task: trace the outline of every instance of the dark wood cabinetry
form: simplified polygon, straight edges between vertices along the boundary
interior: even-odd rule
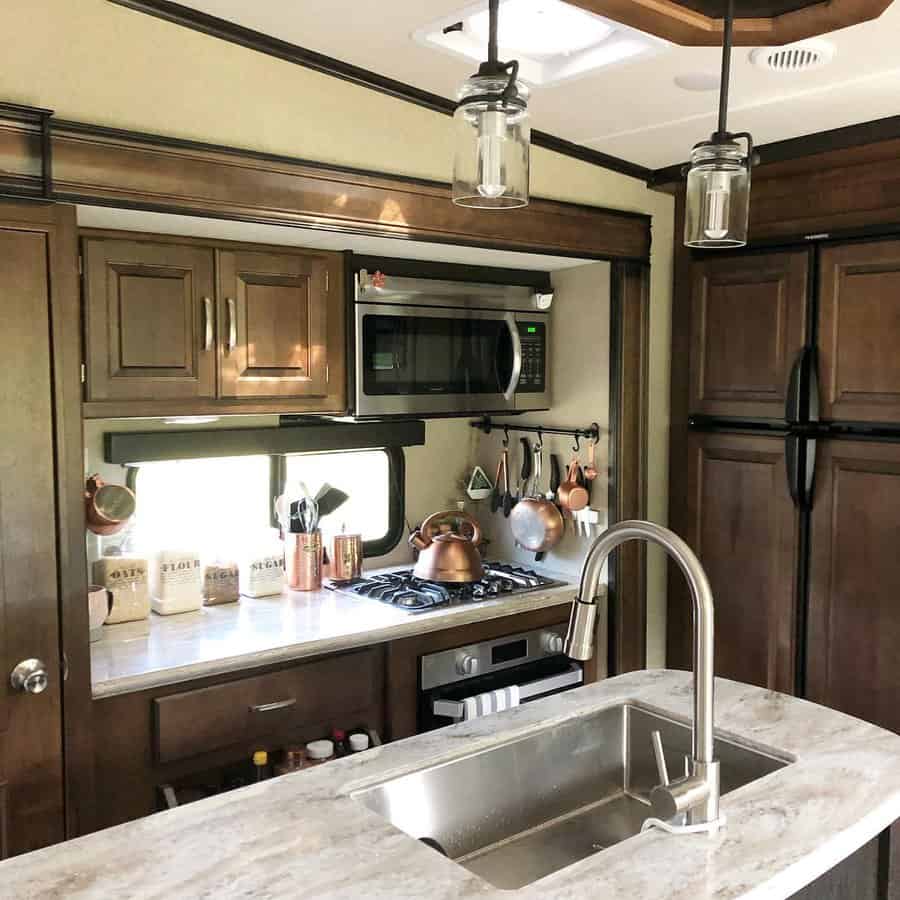
[[[819,355],[821,382],[821,414],[824,419],[857,422],[900,422],[900,248],[900,240],[857,243],[826,248],[822,251],[820,264]]]
[[[86,313],[87,399],[92,400],[158,400],[172,398],[214,398],[216,394],[216,355],[213,337],[215,284],[213,251],[207,248],[107,239],[85,240],[83,256]]]
[[[834,440],[821,443],[811,523],[811,538],[807,693],[810,699],[898,731],[900,727],[900,558],[898,551],[898,512],[900,508],[900,443]]]
[[[153,813],[161,806],[160,785],[182,783],[211,784],[225,768],[247,760],[256,749],[276,751],[290,743],[301,743],[328,735],[332,728],[363,725],[385,733],[385,670],[383,646],[300,662],[260,673],[241,673],[202,680],[186,691],[183,684],[95,700],[95,759],[97,775],[97,827],[106,827]]]
[[[693,433],[689,440],[689,469],[688,473],[689,523],[686,537],[706,569],[716,600],[716,673],[720,676],[792,693],[794,689],[795,574],[797,567],[799,517],[791,499],[785,476],[785,439],[722,433]],[[670,642],[670,653],[683,662],[691,660],[690,628],[683,628]],[[684,620],[690,621],[690,599],[685,590],[679,592]]]
[[[86,359],[85,411],[88,416],[175,415],[214,412],[289,412],[338,413],[346,411],[346,346],[342,256],[338,253],[136,235],[127,238],[108,232],[85,232],[83,250]]]
[[[337,349],[328,345],[327,324],[331,278],[338,282],[333,256],[221,251],[219,255],[220,395],[224,397],[325,396],[330,373],[329,354]]]
[[[690,412],[696,414],[745,418],[783,418],[791,368],[805,341],[808,270],[808,254],[805,250],[740,256],[716,256],[695,262],[692,268],[691,352],[690,367]]]

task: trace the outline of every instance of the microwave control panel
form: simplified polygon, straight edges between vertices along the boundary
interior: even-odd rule
[[[518,327],[522,350],[522,365],[520,379],[517,392],[522,393],[543,393],[546,389],[546,367],[547,363],[546,340],[546,324],[541,321],[532,322],[524,321],[518,321]]]

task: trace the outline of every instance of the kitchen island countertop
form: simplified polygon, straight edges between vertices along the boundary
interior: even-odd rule
[[[577,589],[574,584],[564,584],[472,603],[447,606],[415,614],[371,598],[354,596],[325,588],[310,592],[285,591],[282,595],[255,599],[244,597],[237,603],[206,607],[194,612],[162,617],[152,613],[149,620],[104,627],[102,638],[91,645],[92,692],[95,699],[261,666],[344,650],[559,605],[571,603]],[[563,581],[564,576],[544,573]]]
[[[386,822],[349,796],[356,789],[508,741],[625,701],[639,702],[686,720],[690,716],[692,693],[690,673],[659,670],[636,672],[530,703],[509,711],[432,732],[166,812],[0,863],[0,895],[34,900],[174,897],[188,898],[372,898],[376,900],[465,898],[543,900],[612,897],[627,900],[728,900],[732,898],[786,898],[816,879],[900,818],[900,736],[836,712],[791,697],[729,681],[717,680],[716,730],[742,742],[775,749],[795,760],[785,767],[723,796],[721,807],[728,824],[716,835],[673,836],[654,830],[628,839],[514,892],[501,891]]]

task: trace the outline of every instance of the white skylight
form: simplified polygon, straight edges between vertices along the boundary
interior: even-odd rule
[[[669,43],[558,0],[501,0],[498,33],[500,59],[517,58],[520,63],[519,76],[534,85],[548,85],[575,78],[611,64],[658,53]],[[481,0],[413,32],[415,40],[476,62],[485,59],[488,37],[487,0]],[[445,31],[459,22],[463,27]]]

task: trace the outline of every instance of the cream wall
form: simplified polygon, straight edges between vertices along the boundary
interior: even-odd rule
[[[0,99],[55,109],[59,117],[403,174],[446,180],[450,167],[450,120],[446,116],[99,0],[6,0],[0,9],[0,26],[4,35],[4,57],[0,72]],[[535,147],[532,168],[533,195],[644,212],[653,215],[651,306],[649,517],[666,522],[669,337],[670,323],[673,209],[671,197],[650,191],[639,181]],[[650,663],[660,664],[664,647],[665,565],[655,552],[650,559],[648,628]]]

